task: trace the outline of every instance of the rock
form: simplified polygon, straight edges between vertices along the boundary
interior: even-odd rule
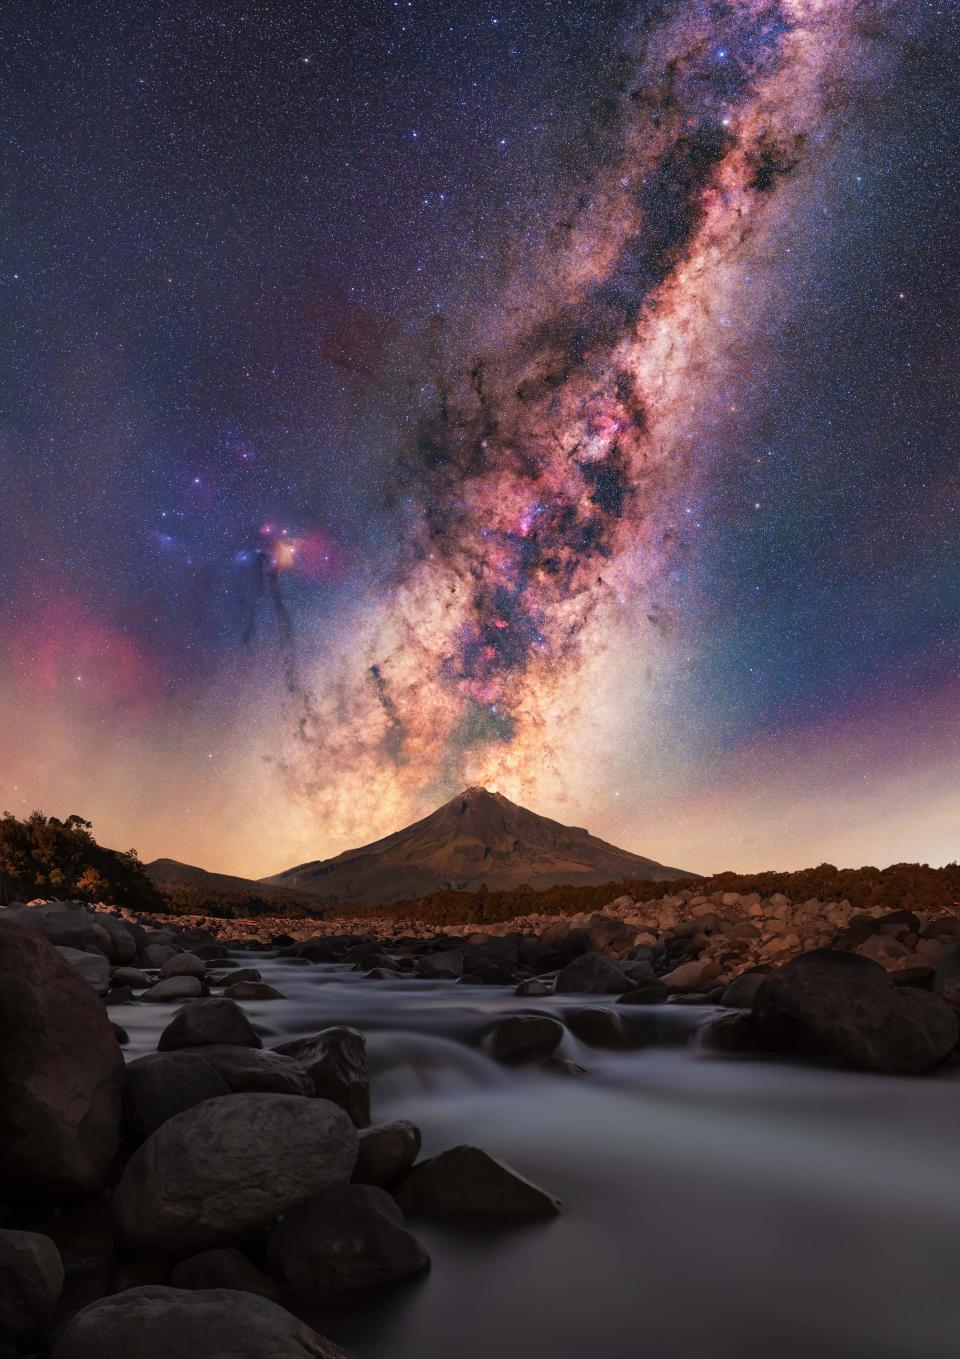
[[[726,930],[726,934],[729,939],[743,939],[750,940],[759,938],[762,935],[760,929],[750,921],[741,921],[736,923]]]
[[[720,1052],[734,1052],[754,1050],[760,1046],[756,1022],[752,1014],[741,1011],[733,1014],[722,1015],[704,1025],[698,1032],[704,1049]]]
[[[124,1126],[131,1144],[137,1147],[158,1128],[174,1116],[206,1100],[230,1094],[230,1088],[215,1066],[204,1060],[200,1051],[184,1050],[149,1054],[132,1061],[127,1066],[123,1100]]]
[[[160,1051],[204,1046],[210,1044],[262,1048],[262,1041],[242,1009],[232,999],[220,997],[200,1000],[183,1007],[162,1033],[158,1045]]]
[[[81,951],[90,946],[104,945],[109,948],[109,937],[105,931],[97,932],[95,915],[86,911],[78,902],[51,902],[30,906],[21,904],[8,907],[0,913],[0,921],[18,924],[36,931],[57,947],[69,948]]]
[[[661,980],[670,990],[677,991],[694,990],[700,988],[704,982],[721,975],[721,967],[711,958],[700,958],[683,964],[662,976]]]
[[[292,1295],[305,1303],[317,1305],[338,1304],[423,1272],[429,1265],[429,1255],[406,1226],[402,1210],[385,1190],[369,1185],[354,1184],[330,1188],[290,1211],[270,1234],[268,1249],[269,1265]]]
[[[733,979],[724,990],[721,1003],[726,1007],[750,1009],[759,988],[767,974],[759,972],[744,972]]]
[[[150,986],[150,981],[144,972],[137,968],[122,966],[114,969],[111,975],[111,983],[116,986],[126,986],[136,990],[143,989]]]
[[[370,1122],[369,1081],[365,1038],[359,1031],[345,1026],[334,1026],[309,1037],[289,1041],[277,1046],[274,1051],[294,1058],[307,1071],[313,1082],[316,1095],[323,1099],[331,1100],[347,1111],[357,1127],[367,1127]]]
[[[32,1232],[0,1229],[0,1342],[37,1339],[47,1331],[53,1322],[64,1281],[64,1267],[57,1247],[49,1237]]]
[[[0,925],[0,1197],[18,1197],[21,1192],[94,1187],[100,1183],[117,1150],[124,1061],[103,1005],[91,988],[39,930],[6,921]]]
[[[581,1076],[589,1074],[588,1069],[573,1061],[559,1056],[551,1056],[541,1063],[541,1069],[549,1074],[568,1078]]]
[[[314,1096],[314,1085],[306,1070],[293,1058],[271,1051],[224,1045],[206,1045],[199,1049],[185,1049],[179,1055],[194,1053],[214,1068],[233,1093],[252,1092],[276,1092],[310,1097]]]
[[[246,1292],[271,1299],[277,1299],[278,1290],[270,1279],[239,1250],[232,1248],[221,1248],[207,1251],[190,1257],[176,1265],[170,1275],[171,1287],[185,1289],[228,1289]]]
[[[262,982],[238,981],[232,981],[224,990],[224,996],[235,1001],[258,1001],[287,998],[282,992],[270,985]]]
[[[498,1160],[476,1147],[460,1145],[418,1164],[397,1190],[396,1198],[405,1210],[440,1216],[506,1220],[530,1220],[556,1216],[561,1210],[560,1201]]]
[[[516,986],[514,994],[518,996],[529,997],[541,997],[550,994],[550,987],[544,982],[538,978],[530,978],[521,982]]]
[[[597,912],[592,915],[583,928],[583,936],[586,950],[602,954],[622,955],[627,953],[633,944],[636,931],[634,927],[616,917]]]
[[[110,966],[106,957],[101,952],[89,952],[61,946],[57,946],[57,950],[60,954],[94,990],[98,995],[105,996],[110,987]]]
[[[234,1241],[248,1232],[264,1228],[278,1216],[324,1189],[349,1180],[357,1157],[357,1134],[345,1112],[328,1101],[283,1094],[231,1094],[204,1102],[164,1122],[130,1158],[117,1188],[114,1204],[118,1228],[129,1247],[144,1254],[181,1256]]]
[[[420,1129],[408,1122],[399,1120],[365,1129],[359,1133],[358,1157],[353,1174],[353,1182],[392,1189],[411,1169],[420,1151],[421,1143]]]
[[[210,1355],[212,1359],[314,1359],[346,1359],[344,1352],[272,1301],[244,1291],[226,1289],[188,1290],[155,1285],[135,1288],[101,1299],[73,1316],[51,1352],[51,1359],[172,1359],[176,1356]]]
[[[206,970],[206,963],[194,954],[189,952],[175,954],[167,959],[160,967],[160,974],[161,978],[186,976],[200,978],[204,977]]]
[[[464,952],[459,949],[452,949],[424,955],[420,960],[419,967],[419,977],[427,979],[458,979],[462,976],[464,969]]]
[[[592,952],[583,954],[564,967],[558,976],[555,989],[557,994],[572,993],[617,994],[629,990],[629,981],[622,968],[610,958]]]
[[[939,997],[910,987],[895,987],[881,966],[856,954],[820,949],[798,956],[767,977],[755,996],[753,1010],[763,1042],[775,1048],[801,1052],[837,1065],[891,1073],[916,1073],[931,1069],[943,1061],[956,1044],[960,1025],[953,1009]]]
[[[617,997],[617,1004],[643,1005],[664,1003],[669,994],[669,990],[660,980],[641,984],[636,991],[628,992]]]
[[[952,1005],[960,1008],[960,946],[952,946],[940,958],[936,965],[933,984],[934,992]]]
[[[141,994],[141,999],[146,1002],[155,1003],[170,1003],[190,999],[199,999],[202,995],[202,984],[198,978],[187,975],[178,977],[171,977],[157,983]]]
[[[156,943],[148,943],[139,955],[139,960],[143,966],[152,969],[160,969],[168,959],[178,956],[179,950],[168,945]]]
[[[929,990],[932,986],[936,971],[930,966],[918,965],[914,966],[902,967],[890,973],[890,978],[895,986],[914,986]]]
[[[215,942],[205,942],[196,945],[192,950],[201,960],[222,962],[228,959],[228,950],[225,945]]]
[[[577,1038],[591,1046],[598,1047],[620,1049],[636,1046],[621,1016],[612,1008],[590,1007],[567,1012],[565,1016],[568,1026]]]
[[[493,1056],[499,1061],[506,1063],[518,1063],[546,1058],[553,1055],[564,1037],[564,1027],[559,1021],[544,1015],[515,1015],[497,1021],[489,1035],[490,1048]]]
[[[258,969],[239,967],[230,973],[229,980],[229,984],[232,985],[242,982],[262,982],[263,978]]]

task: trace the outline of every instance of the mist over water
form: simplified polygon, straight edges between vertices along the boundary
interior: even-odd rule
[[[701,1359],[954,1359],[960,1345],[960,1291],[956,1279],[960,1222],[960,1074],[898,1079],[712,1055],[697,1045],[696,1032],[713,1011],[688,1007],[621,1007],[649,1045],[623,1054],[587,1049],[569,1035],[561,1052],[591,1069],[589,1077],[568,1079],[495,1064],[483,1050],[483,1035],[497,1015],[520,1011],[558,1012],[599,998],[520,999],[504,988],[417,981],[375,982],[335,965],[294,966],[281,960],[238,953],[289,999],[244,1005],[268,1045],[334,1023],[354,1024],[368,1035],[374,1121],[406,1117],[422,1129],[425,1156],[465,1141],[485,1148],[564,1199],[565,1214],[544,1226],[465,1229],[411,1221],[433,1257],[431,1273],[352,1312],[309,1318],[361,1359],[585,1359]],[[168,1006],[125,1007],[130,1056],[151,1050],[172,1014]]]

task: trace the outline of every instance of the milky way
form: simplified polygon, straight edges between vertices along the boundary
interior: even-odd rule
[[[488,311],[483,346],[438,380],[436,406],[398,462],[395,483],[410,544],[382,602],[356,620],[356,639],[340,673],[328,667],[301,699],[286,771],[326,822],[344,831],[397,817],[424,798],[467,782],[489,782],[518,795],[570,778],[557,751],[564,730],[597,699],[593,661],[612,643],[614,619],[626,604],[662,627],[658,588],[683,539],[681,501],[710,467],[705,413],[733,368],[758,370],[762,337],[750,331],[762,304],[764,257],[782,221],[784,186],[815,193],[817,168],[864,81],[877,79],[898,53],[887,22],[897,5],[795,2],[655,5],[628,34],[612,88],[598,92],[595,120],[603,157],[554,200],[539,250]],[[656,627],[638,645],[656,647]]]

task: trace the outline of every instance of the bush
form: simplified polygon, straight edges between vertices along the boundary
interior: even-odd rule
[[[76,814],[61,820],[36,811],[21,821],[9,812],[0,817],[0,902],[47,897],[123,905],[137,910],[154,911],[163,909],[163,898],[148,878],[134,850],[119,852],[100,846],[92,836],[91,823]]]

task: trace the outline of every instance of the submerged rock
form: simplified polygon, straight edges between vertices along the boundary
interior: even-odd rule
[[[220,997],[200,1000],[183,1007],[163,1032],[158,1043],[158,1050],[163,1051],[217,1044],[261,1048],[262,1042],[243,1010],[232,1000]]]
[[[489,1035],[490,1048],[493,1056],[503,1063],[519,1063],[546,1058],[554,1054],[564,1038],[564,1027],[559,1021],[545,1015],[514,1015],[497,1021]]]
[[[396,1195],[398,1201],[406,1210],[439,1216],[506,1220],[531,1220],[556,1216],[562,1210],[560,1201],[495,1158],[475,1146],[460,1145],[420,1163],[402,1183]]]
[[[622,1017],[613,1008],[589,1007],[568,1012],[565,1017],[570,1028],[576,1037],[590,1046],[604,1048],[623,1049],[639,1045],[633,1039]]]
[[[312,1081],[317,1096],[334,1102],[347,1112],[357,1127],[367,1127],[370,1122],[370,1091],[365,1038],[358,1030],[345,1026],[334,1026],[309,1037],[288,1041],[277,1046],[273,1051],[293,1058],[306,1070]]]

